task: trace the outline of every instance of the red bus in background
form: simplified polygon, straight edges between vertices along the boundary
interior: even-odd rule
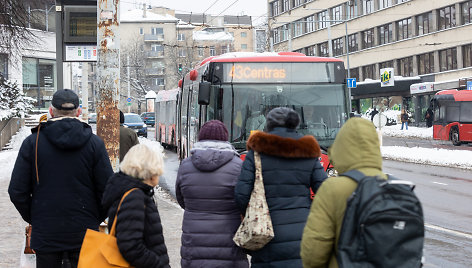
[[[252,130],[262,130],[265,126],[265,115],[273,108],[282,106],[292,108],[298,112],[301,120],[297,131],[304,135],[314,135],[324,151],[321,161],[329,174],[334,175],[326,153],[327,148],[333,143],[337,133],[349,116],[350,106],[350,97],[346,82],[346,72],[343,61],[335,58],[313,57],[293,52],[280,52],[278,53],[230,53],[205,59],[193,70],[187,73],[180,82],[181,90],[177,98],[176,147],[180,159],[187,157],[197,138],[200,127],[207,121],[215,119],[224,122],[229,132],[229,142],[244,156],[246,149],[246,142]],[[156,126],[160,123],[156,120]]]
[[[446,90],[436,93],[432,101],[434,107],[433,138],[436,140],[450,140],[454,145],[458,146],[464,143],[472,142],[472,91],[468,90]]]

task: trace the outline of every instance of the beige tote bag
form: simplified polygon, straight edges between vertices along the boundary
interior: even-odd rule
[[[245,216],[241,224],[233,237],[233,241],[240,247],[250,250],[258,250],[265,246],[274,236],[274,232],[270,215],[266,199],[263,181],[260,155],[258,152],[254,152],[255,166],[256,169],[254,187],[247,207]]]

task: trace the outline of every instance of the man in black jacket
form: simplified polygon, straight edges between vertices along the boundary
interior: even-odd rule
[[[109,158],[103,142],[99,137],[93,134],[90,126],[77,118],[81,113],[78,96],[72,90],[64,89],[56,92],[53,96],[52,105],[49,109],[52,119],[42,123],[32,130],[32,134],[23,141],[13,171],[8,191],[12,202],[19,212],[24,220],[33,225],[31,244],[36,253],[36,262],[37,268],[50,268],[61,267],[61,261],[69,259],[73,267],[77,266],[78,258],[82,242],[87,228],[98,230],[98,226],[106,218],[106,212],[101,207],[102,196],[107,180],[113,173]]]

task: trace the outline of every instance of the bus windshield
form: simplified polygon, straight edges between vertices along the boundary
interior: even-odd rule
[[[345,85],[341,84],[328,83],[306,84],[282,84],[226,84],[212,87],[213,97],[208,108],[208,119],[218,119],[223,121],[228,128],[230,140],[236,149],[244,150],[251,131],[265,129],[266,121],[265,117],[271,109],[282,106],[292,108],[300,114],[300,124],[297,131],[304,135],[312,135],[316,137],[321,146],[329,147],[333,142],[337,133],[347,118],[347,110],[345,100],[348,99]]]

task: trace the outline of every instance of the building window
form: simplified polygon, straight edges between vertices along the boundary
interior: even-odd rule
[[[178,41],[185,41],[185,34],[183,33],[178,33]]]
[[[306,47],[304,50],[305,50],[305,55],[308,56],[315,56],[316,54],[316,46],[313,45],[313,46]]]
[[[318,14],[318,20],[319,25],[318,29],[323,29],[327,27],[328,13],[328,11],[326,10],[319,13]]]
[[[272,16],[276,16],[279,15],[280,11],[279,13],[279,0],[277,0],[273,2],[272,1],[271,6]]]
[[[406,77],[409,77],[413,75],[413,57],[405,57],[407,58],[402,58],[398,60],[398,67],[399,75]]]
[[[241,44],[241,49],[246,50],[247,50],[248,47],[247,44]]]
[[[152,78],[151,80],[151,84],[154,86],[164,86],[165,83],[164,78]]]
[[[375,79],[375,75],[374,71],[375,69],[375,65],[373,64],[371,65],[363,66],[362,68],[363,74],[363,78],[364,80],[369,78],[371,79]]]
[[[453,5],[440,9],[439,8],[438,28],[438,30],[441,30],[450,28],[456,26],[456,21],[455,6]]]
[[[418,58],[418,73],[419,75],[433,73],[434,71],[434,54],[435,53],[432,52],[423,54],[417,56]]]
[[[305,4],[305,0],[293,0],[292,4],[293,2],[293,4],[292,8],[297,7],[303,4],[304,2]]]
[[[143,28],[139,28],[139,34],[142,35],[144,34],[144,29]]]
[[[432,12],[430,12],[428,13],[422,14],[417,16],[416,19],[416,27],[418,34],[419,35],[423,35],[431,32],[431,26],[430,26],[432,22]]]
[[[331,42],[333,42],[333,54],[334,56],[338,56],[343,54],[344,41],[344,37],[339,38],[335,39]]]
[[[364,15],[372,13],[374,10],[374,0],[363,0],[363,13]]]
[[[45,108],[49,107],[50,101],[52,98],[52,93],[56,90],[55,76],[56,68],[56,64],[55,60],[51,60],[32,58],[28,58],[24,57],[22,61],[23,83],[23,88],[26,96],[31,97],[37,100],[35,107]]]
[[[328,57],[329,55],[329,51],[328,42],[324,42],[319,45],[319,52],[320,50],[319,56],[322,57]]]
[[[439,58],[440,72],[444,71],[457,69],[457,51],[455,47],[439,51]]]
[[[315,16],[313,15],[310,16],[305,18],[306,22],[306,26],[305,33],[309,33],[315,31],[316,27],[315,26],[316,22],[315,21]]]
[[[464,67],[471,67],[472,65],[472,44],[468,44],[468,45],[463,46],[463,63]]]
[[[378,30],[379,34],[379,43],[380,45],[389,43],[393,41],[393,27],[392,23],[391,23],[384,25],[380,26]]]
[[[356,78],[356,81],[359,81],[360,80],[359,73],[359,68],[353,68],[351,69],[350,70],[350,78]]]
[[[393,65],[393,61],[385,61],[387,62],[383,62],[379,63],[379,68],[380,70],[386,68],[391,68],[395,67]]]
[[[187,56],[186,49],[184,48],[180,48],[178,51],[178,56],[181,57],[185,57]]]
[[[154,35],[163,35],[163,28],[152,28],[151,30],[151,34]]]
[[[247,36],[247,32],[241,32],[240,36],[242,37],[240,38],[246,38]]]
[[[339,23],[343,21],[344,21],[343,12],[343,5],[339,5],[332,8],[332,10],[333,18],[331,19],[336,21],[333,23]]]
[[[279,43],[280,41],[279,28],[277,28],[273,30],[273,35],[274,43]]]
[[[357,34],[353,34],[348,36],[348,40],[349,52],[354,52],[358,50],[358,47]]]
[[[362,46],[364,49],[367,48],[373,47],[374,43],[374,29],[372,28],[362,32]]]
[[[210,46],[210,56],[215,56],[216,55],[216,51],[214,46]]]
[[[411,18],[407,18],[399,21],[397,21],[397,40],[401,40],[406,39],[412,37],[411,20]]]
[[[347,2],[347,6],[346,10],[347,14],[346,19],[350,19],[354,18],[358,16],[358,10],[357,1],[359,0],[351,0]]]
[[[6,54],[0,54],[0,76],[1,76],[6,79],[8,79],[8,55]]]
[[[392,0],[379,0],[379,9],[382,9],[387,8],[392,6]]]
[[[289,0],[282,0],[282,8],[281,12],[285,12],[289,10],[290,6],[289,5]]]
[[[203,57],[204,55],[204,48],[202,47],[198,47],[198,55],[199,57]]]
[[[300,19],[299,21],[295,21],[293,24],[294,27],[293,32],[295,37],[301,36],[303,33],[303,29],[304,21],[303,23]]]
[[[467,1],[461,4],[461,9],[462,23],[464,24],[471,23],[472,21],[472,1]]]

